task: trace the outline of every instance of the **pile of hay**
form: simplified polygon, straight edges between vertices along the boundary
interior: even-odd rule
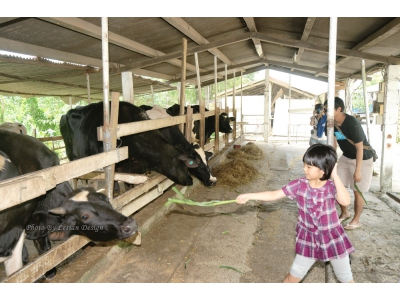
[[[245,184],[251,181],[259,175],[259,172],[249,163],[244,159],[238,158],[230,161],[224,164],[213,169],[212,173],[218,180],[218,185],[221,185],[231,187],[235,187],[240,185]]]
[[[262,159],[264,155],[263,151],[259,148],[253,143],[249,143],[237,150],[232,150],[226,157],[232,160],[224,164],[213,169],[212,174],[218,178],[218,184],[229,187],[236,187],[240,185],[248,183],[255,179],[260,174],[256,168],[252,164],[247,161],[250,160],[258,160]]]
[[[253,143],[249,142],[244,146],[238,149],[239,150],[234,150],[229,153],[228,152],[227,158],[232,159],[240,158],[250,160],[259,160],[263,158],[264,154],[262,150]]]

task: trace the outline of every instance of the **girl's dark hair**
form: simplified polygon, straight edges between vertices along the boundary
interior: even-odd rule
[[[326,180],[330,178],[333,169],[337,161],[337,154],[335,150],[332,146],[328,145],[320,144],[314,144],[308,148],[303,157],[303,162],[309,165],[314,166],[322,170],[325,174],[319,180]]]

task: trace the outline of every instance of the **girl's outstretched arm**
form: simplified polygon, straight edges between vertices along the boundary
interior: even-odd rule
[[[249,200],[273,201],[275,201],[286,196],[282,189],[278,190],[272,191],[267,191],[255,193],[251,193],[243,194],[239,195],[236,199],[236,203],[240,204],[244,204]]]
[[[337,162],[334,167],[331,174],[331,178],[334,182],[336,189],[336,194],[337,192],[336,198],[339,204],[343,205],[344,206],[348,206],[350,203],[350,196],[346,188],[343,184],[341,180],[337,174]]]

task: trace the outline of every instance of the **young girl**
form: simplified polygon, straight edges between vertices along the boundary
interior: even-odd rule
[[[282,282],[288,283],[297,283],[301,281],[316,260],[323,261],[330,261],[337,279],[341,282],[354,282],[350,266],[349,256],[354,250],[339,220],[335,205],[335,200],[341,205],[346,206],[350,204],[350,196],[337,174],[337,154],[332,146],[320,144],[314,144],[308,148],[303,157],[303,170],[306,176],[290,182],[280,190],[241,194],[236,199],[238,204],[243,204],[250,200],[273,201],[287,196],[291,199],[296,200],[298,208],[298,223],[296,227],[296,255],[289,273]]]

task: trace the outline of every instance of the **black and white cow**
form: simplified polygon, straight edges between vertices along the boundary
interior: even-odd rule
[[[197,162],[199,166],[195,168],[189,168],[189,172],[194,176],[200,180],[205,186],[211,186],[215,184],[217,180],[211,173],[207,162],[212,153],[206,152],[196,143],[189,143],[185,137],[179,129],[177,125],[171,126],[158,129],[174,147],[182,149],[188,156]],[[140,107],[146,110],[146,114],[148,115],[150,119],[159,119],[164,118],[171,117],[164,108],[158,105],[150,106],[142,105]]]
[[[149,171],[155,171],[164,175],[176,183],[187,186],[192,185],[193,181],[188,169],[197,168],[202,162],[192,158],[187,154],[183,148],[175,147],[171,144],[159,130],[152,130],[150,131],[121,137],[120,147],[128,146],[129,158],[116,164],[116,170],[122,172],[141,174],[147,173]],[[103,152],[103,142],[97,140],[97,127],[103,126],[103,102],[98,102],[82,107],[78,107],[69,111],[60,119],[60,130],[65,141],[67,155],[70,161]],[[119,102],[119,110],[118,123],[122,124],[150,119],[143,109],[127,102]],[[209,173],[207,180],[211,177]]]
[[[27,252],[23,245],[26,231],[28,238],[34,239],[34,243],[40,255],[51,248],[50,240],[63,240],[74,234],[84,235],[95,241],[107,241],[129,237],[137,232],[137,226],[135,220],[126,217],[112,208],[105,196],[90,189],[74,191],[67,181],[58,185],[44,195],[9,208],[0,212],[0,262],[5,262],[6,274],[9,275],[19,269],[27,260]],[[2,156],[1,180],[59,165],[59,157],[40,141],[30,136],[18,134],[7,130],[0,130],[0,149]],[[39,224],[43,226],[52,225],[51,229],[46,232],[40,232],[42,227],[34,227]],[[48,276],[49,278],[55,275],[54,269]],[[75,199],[80,192],[79,201]],[[6,199],[0,198],[0,202]]]
[[[230,117],[224,112],[219,115],[219,132],[226,133],[232,133],[232,127],[230,126],[230,122],[235,120],[235,117]],[[215,115],[213,115],[205,118],[205,141],[207,141],[215,131]],[[178,116],[180,111],[180,104],[175,104],[166,110],[169,115],[174,116]],[[200,138],[200,122],[198,119],[194,124],[192,131],[196,139],[199,140]],[[199,105],[192,105],[193,113],[199,113],[200,111]],[[187,108],[185,106],[185,113],[187,112]],[[209,111],[206,108],[205,111]]]

